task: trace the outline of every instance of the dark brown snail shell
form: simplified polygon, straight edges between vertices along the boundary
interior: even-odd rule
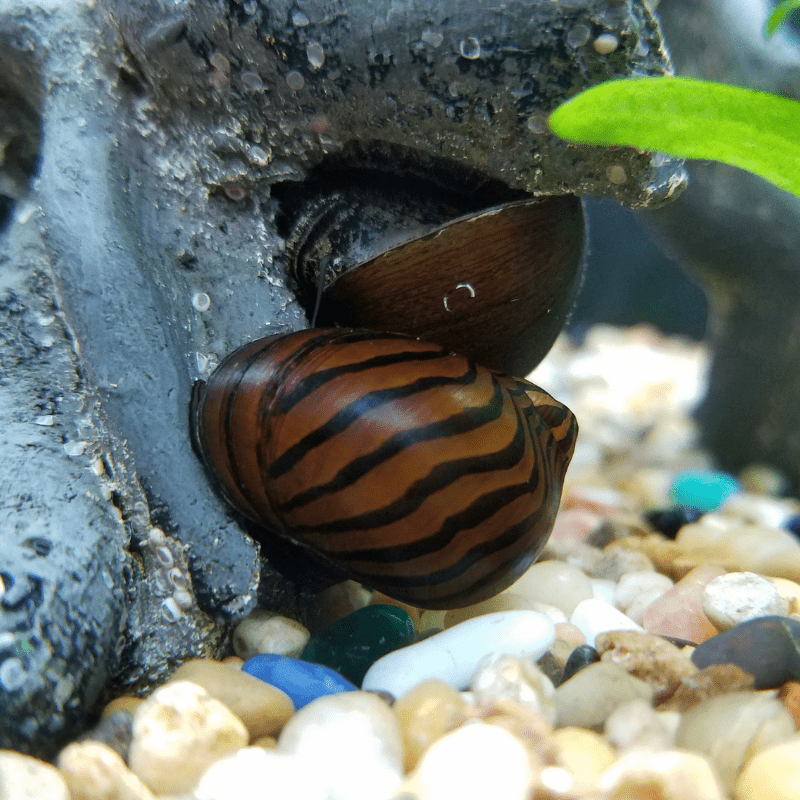
[[[226,498],[248,518],[318,555],[338,572],[415,606],[433,608],[459,607],[483,600],[505,589],[529,567],[547,541],[559,503],[563,478],[573,450],[578,425],[568,409],[532,383],[491,371],[441,346],[400,335],[348,329],[314,329],[253,341],[229,355],[199,390],[194,409],[197,445]]]
[[[322,326],[335,325],[401,332],[446,346],[494,370],[521,375],[529,373],[547,353],[564,325],[579,286],[586,245],[584,214],[581,201],[573,195],[532,197],[514,193],[504,200],[497,188],[468,195],[437,186],[401,183],[391,192],[371,173],[365,173],[349,184],[343,178],[296,209],[286,248],[288,268],[310,315]]]

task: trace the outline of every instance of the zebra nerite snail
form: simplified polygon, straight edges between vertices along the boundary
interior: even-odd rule
[[[299,189],[291,185],[275,191],[284,207],[287,269],[311,318],[319,325],[396,331],[439,343],[491,369],[514,375],[527,375],[547,353],[564,325],[579,287],[586,246],[583,206],[575,195],[533,197],[453,165],[410,155],[400,148],[362,146],[330,161]]]
[[[542,359],[561,330],[579,282],[586,243],[582,203],[573,195],[534,198],[470,172],[384,146],[364,149],[354,144],[345,160],[331,159],[303,183],[272,187],[281,211],[287,266],[311,319],[323,328],[266,338],[240,348],[225,359],[194,399],[195,445],[224,495],[243,515],[280,536],[260,541],[274,548],[283,536],[304,552],[303,561],[341,578],[349,577],[420,607],[445,608],[470,605],[504,590],[534,561],[550,533],[578,427],[570,411],[532,383],[506,375],[526,374]]]
[[[573,413],[534,384],[492,371],[443,347],[401,335],[349,329],[314,329],[257,340],[231,353],[198,391],[194,409],[197,445],[226,498],[249,518],[317,554],[337,572],[419,607],[446,608],[463,606],[486,599],[510,585],[533,562],[546,541],[558,507],[562,481],[573,450],[577,427]]]

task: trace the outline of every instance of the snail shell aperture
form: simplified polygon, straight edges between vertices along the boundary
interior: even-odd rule
[[[243,514],[266,529],[314,553],[338,575],[353,578],[388,595],[421,607],[449,609],[484,600],[509,586],[534,561],[549,536],[578,429],[570,410],[532,383],[492,371],[441,346],[402,335],[350,329],[313,329],[256,340],[230,354],[197,392],[193,411],[197,447],[224,495]]]
[[[283,201],[287,219],[287,266],[310,316],[321,326],[335,325],[401,332],[446,346],[494,370],[520,375],[530,372],[549,350],[565,323],[579,286],[587,244],[582,203],[575,195],[534,197],[433,162],[423,175],[419,166],[411,175],[401,153],[396,164],[372,157],[367,166],[333,167],[307,182],[305,190],[287,189]]]

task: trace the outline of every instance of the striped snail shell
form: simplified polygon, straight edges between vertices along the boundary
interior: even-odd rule
[[[246,517],[313,554],[341,578],[350,577],[395,598],[426,608],[457,608],[491,597],[515,581],[535,559],[548,538],[559,503],[563,478],[573,450],[578,427],[571,411],[530,382],[494,372],[444,347],[398,334],[338,328],[306,330],[257,340],[231,353],[198,391],[194,405],[196,445],[225,497]]]
[[[586,245],[585,223],[582,202],[573,195],[533,197],[504,188],[441,185],[417,176],[390,179],[375,169],[338,173],[317,185],[289,211],[286,252],[287,266],[309,315],[317,324],[398,331],[446,346],[492,369],[510,374],[528,375],[549,350],[564,325],[579,286]]]

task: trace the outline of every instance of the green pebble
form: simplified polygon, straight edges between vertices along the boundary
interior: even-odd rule
[[[382,656],[413,643],[414,639],[414,624],[407,612],[394,606],[384,605],[371,605],[355,611],[324,629],[313,636],[300,656],[302,660],[327,666],[333,669],[359,687],[369,667]]]

